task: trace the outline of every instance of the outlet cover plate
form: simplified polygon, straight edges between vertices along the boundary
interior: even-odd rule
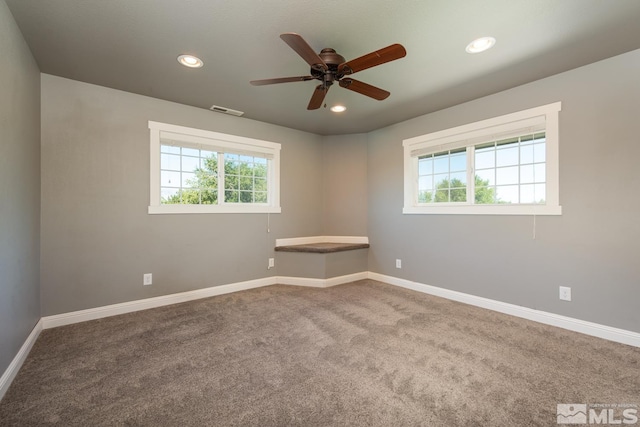
[[[560,300],[569,301],[571,301],[571,288],[569,287],[560,286],[559,289],[559,296]]]
[[[152,285],[152,275],[151,273],[147,273],[143,275],[143,286]]]

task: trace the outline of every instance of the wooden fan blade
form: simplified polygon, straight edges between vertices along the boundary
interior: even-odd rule
[[[339,65],[338,72],[344,74],[352,74],[362,70],[386,63],[406,56],[406,50],[401,44],[394,44],[389,46]]]
[[[329,88],[323,85],[318,85],[315,90],[308,105],[307,110],[314,110],[320,108],[322,105]]]
[[[315,78],[311,76],[298,76],[296,77],[292,77],[276,78],[250,81],[250,84],[255,86],[275,84],[282,83],[313,80]]]
[[[339,83],[341,87],[348,89],[369,97],[373,98],[377,100],[383,100],[387,98],[390,94],[390,92],[368,84],[366,83],[349,78],[345,78],[341,80],[340,79]]]
[[[280,38],[286,43],[313,68],[326,70],[329,68],[326,64],[320,57],[299,34],[293,33],[285,33],[280,35]]]

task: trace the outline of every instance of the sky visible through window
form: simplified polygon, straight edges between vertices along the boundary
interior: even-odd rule
[[[546,197],[546,139],[544,133],[536,133],[477,145],[471,149],[465,148],[421,156],[418,160],[418,203],[448,203],[467,202],[467,171],[470,166],[469,155],[473,155],[475,168],[474,187],[474,204],[544,204]]]

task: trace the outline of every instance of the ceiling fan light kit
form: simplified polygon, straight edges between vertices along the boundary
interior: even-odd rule
[[[366,69],[402,58],[407,55],[405,48],[399,44],[394,44],[349,61],[347,61],[332,48],[323,48],[318,55],[301,36],[295,33],[284,33],[280,37],[286,43],[301,57],[310,65],[310,76],[288,77],[250,81],[250,83],[255,86],[301,81],[318,80],[322,83],[315,88],[307,108],[309,110],[315,110],[322,106],[329,88],[336,82],[342,87],[372,98],[378,100],[384,100],[389,96],[390,92],[351,78],[347,76]]]

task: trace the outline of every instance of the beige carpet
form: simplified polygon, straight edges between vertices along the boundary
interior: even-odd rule
[[[158,426],[555,426],[558,403],[640,404],[640,349],[633,348],[372,281],[362,281],[327,289],[272,286],[43,331],[0,405],[0,424],[14,426],[105,426],[109,425]]]

